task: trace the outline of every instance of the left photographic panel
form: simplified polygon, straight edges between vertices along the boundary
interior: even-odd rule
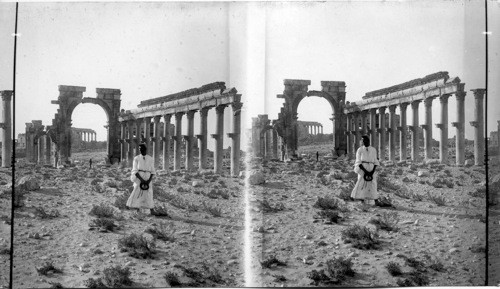
[[[13,137],[13,116],[12,112],[13,90],[14,42],[16,3],[0,3],[0,65],[2,68],[0,74],[0,170],[0,288],[8,288],[10,283],[11,251],[11,229],[12,199],[13,195],[11,186],[12,182],[12,169]]]
[[[18,43],[18,87],[16,107],[17,137],[24,154],[19,154],[16,165],[16,186],[23,188],[23,206],[15,209],[14,288],[43,288],[61,286],[65,288],[140,287],[238,287],[244,284],[243,264],[244,184],[240,174],[244,167],[240,143],[242,101],[234,83],[230,83],[229,23],[231,19],[228,3],[40,3],[19,3],[19,28],[22,38]]]

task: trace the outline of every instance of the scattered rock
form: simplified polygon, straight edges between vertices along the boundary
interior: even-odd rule
[[[201,187],[203,184],[203,182],[198,180],[194,181],[192,183],[193,188],[194,187]]]
[[[417,176],[420,177],[428,177],[429,175],[429,171],[424,170],[420,170],[417,172]]]
[[[18,190],[34,191],[40,189],[40,182],[38,177],[31,175],[27,175],[29,176],[23,176],[19,181],[17,187],[18,185]]]
[[[251,171],[249,177],[249,181],[250,185],[259,185],[265,183],[265,179],[263,173],[259,171]]]

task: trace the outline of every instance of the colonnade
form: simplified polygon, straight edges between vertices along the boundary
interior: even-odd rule
[[[138,152],[138,146],[142,141],[147,145],[149,154],[153,157],[156,168],[160,166],[160,144],[163,143],[163,159],[162,168],[168,172],[170,160],[173,156],[173,170],[181,170],[182,146],[184,146],[185,151],[184,168],[189,171],[194,170],[194,154],[193,150],[196,139],[198,140],[199,154],[198,169],[207,169],[207,145],[209,137],[207,126],[208,111],[213,107],[204,107],[200,109],[175,112],[136,118],[120,121],[121,160],[127,160],[130,165],[134,157]],[[231,140],[231,175],[238,175],[240,170],[239,160],[240,156],[241,112],[242,102],[233,102],[229,104],[215,106],[216,120],[215,133],[209,135],[215,140],[214,161],[214,173],[222,173],[223,151],[224,121],[224,112],[227,106],[231,106],[233,119],[233,131],[226,134]],[[194,135],[194,117],[196,112],[200,113],[199,134]],[[182,136],[182,119],[185,115],[187,122],[187,134]],[[173,120],[175,127],[175,134],[171,134],[169,127]],[[160,133],[160,123],[163,119],[163,138]],[[153,122],[153,132],[151,132],[151,122]],[[173,142],[173,153],[171,149],[171,142]]]
[[[356,152],[362,134],[370,134],[372,146],[377,148],[380,160],[385,160],[386,134],[389,134],[388,155],[388,160],[396,162],[396,131],[400,131],[400,143],[399,160],[407,160],[407,133],[411,133],[411,161],[421,161],[419,142],[419,127],[423,129],[424,147],[424,159],[432,159],[432,106],[435,99],[439,101],[441,106],[440,121],[436,126],[440,131],[439,157],[440,163],[448,164],[448,99],[453,94],[443,94],[441,95],[427,96],[426,98],[386,105],[382,101],[381,106],[347,113],[347,152],[351,157]],[[475,100],[475,120],[470,122],[474,128],[474,147],[475,165],[482,165],[484,161],[484,116],[483,107],[484,89],[473,89]],[[451,124],[456,128],[456,165],[462,165],[465,161],[465,139],[464,135],[465,125],[465,118],[464,101],[466,93],[462,91],[455,91],[457,120]],[[419,107],[422,102],[424,110],[424,124],[419,123]],[[407,126],[407,108],[410,104],[412,111],[412,123]],[[389,109],[389,126],[386,128],[386,109]],[[400,121],[396,124],[396,107],[400,112]],[[360,122],[362,126],[356,125]]]
[[[304,124],[305,127],[308,133],[308,134],[312,135],[323,134],[323,126],[320,124],[316,125],[308,124]]]
[[[96,134],[97,133],[93,132],[77,131],[78,135],[79,134],[82,141],[90,142],[92,141],[96,141]]]

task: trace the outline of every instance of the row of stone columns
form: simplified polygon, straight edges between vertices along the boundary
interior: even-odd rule
[[[35,148],[36,155],[35,160],[36,160],[38,164],[51,164],[52,142],[52,141],[49,136],[45,134],[45,135],[40,136],[36,141]]]
[[[131,165],[134,155],[134,147],[138,153],[138,147],[141,142],[145,142],[148,148],[148,152],[154,159],[155,167],[159,167],[160,143],[163,142],[163,162],[162,166],[164,170],[169,170],[169,163],[172,153],[170,150],[172,140],[174,142],[173,163],[173,170],[179,170],[181,167],[181,149],[184,139],[185,149],[185,169],[190,171],[193,170],[194,155],[193,150],[196,136],[199,143],[199,169],[207,169],[207,143],[208,139],[207,130],[207,118],[210,107],[206,107],[199,110],[200,116],[200,134],[194,136],[194,116],[197,110],[188,111],[142,118],[121,122],[121,156],[122,160],[128,159],[128,161]],[[236,102],[231,104],[233,115],[233,132],[226,135],[232,140],[231,147],[231,174],[235,175],[239,174],[240,143],[241,123],[241,102]],[[223,149],[224,119],[224,111],[227,105],[220,105],[215,107],[216,113],[216,127],[215,134],[210,134],[215,140],[214,163],[214,173],[222,173]],[[187,135],[182,135],[182,117],[186,114],[187,122]],[[175,134],[171,136],[169,128],[172,118],[174,115],[175,123]],[[164,123],[163,138],[160,137],[160,121],[163,117]],[[148,137],[151,135],[150,126],[153,118],[153,137]],[[141,127],[143,127],[144,134],[144,138],[141,137]],[[133,135],[134,127],[136,132],[135,136]]]
[[[2,118],[0,121],[0,135],[2,143],[2,153],[1,151],[2,160],[1,167],[11,167],[12,158],[11,160],[12,152],[12,128],[11,109],[11,105],[12,91],[1,91],[2,103]]]
[[[86,132],[83,131],[79,132],[82,141],[90,142],[92,141],[96,141],[96,133],[94,132]]]
[[[308,134],[315,135],[319,134],[323,134],[323,126],[321,125],[312,125],[306,124],[305,126],[307,130]]]
[[[276,130],[272,129],[268,129],[268,130],[261,134],[260,145],[261,143],[260,150],[261,154],[263,158],[270,159],[270,158],[277,159],[278,159],[278,146],[279,138],[277,133]]]
[[[419,105],[422,100],[417,100],[407,103],[401,103],[397,105],[382,106],[378,108],[369,109],[370,117],[370,130],[367,130],[366,121],[368,110],[361,111],[347,114],[347,133],[348,153],[351,157],[359,146],[361,134],[370,133],[372,146],[378,147],[379,160],[385,160],[386,133],[389,134],[389,153],[388,160],[396,161],[396,131],[400,130],[400,160],[407,160],[406,143],[408,128],[411,133],[411,160],[420,162],[419,151],[419,140],[418,127],[423,128],[424,146],[424,155],[426,159],[432,159],[432,100],[438,97],[441,105],[441,114],[440,123],[435,126],[440,129],[439,159],[441,163],[448,164],[448,101],[450,93],[438,96],[424,98],[424,124],[419,124]],[[475,105],[475,120],[469,123],[474,127],[474,147],[475,165],[482,165],[484,161],[484,116],[483,107],[484,89],[474,89]],[[464,101],[466,92],[460,91],[455,94],[457,102],[457,122],[451,123],[456,129],[456,165],[462,165],[465,160],[465,139],[464,134],[465,124]],[[406,120],[407,116],[406,111],[408,104],[411,104],[412,112],[412,123],[409,127]],[[400,112],[400,121],[397,125],[395,109],[399,106]],[[386,128],[386,111],[389,107],[389,127]],[[379,127],[376,126],[377,110],[379,119]],[[359,121],[362,124],[360,128]]]

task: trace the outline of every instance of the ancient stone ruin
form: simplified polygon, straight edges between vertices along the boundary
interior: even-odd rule
[[[432,159],[432,104],[434,99],[438,98],[441,105],[440,123],[435,126],[441,130],[439,145],[439,161],[444,164],[448,164],[448,99],[451,95],[455,95],[457,102],[457,120],[451,124],[456,128],[456,165],[464,164],[465,158],[465,142],[464,131],[465,125],[464,102],[466,93],[464,89],[465,84],[457,77],[450,78],[447,72],[439,72],[419,79],[414,80],[390,87],[367,93],[360,102],[347,103],[344,110],[347,117],[347,153],[353,156],[359,143],[361,135],[369,133],[373,144],[377,149],[381,160],[385,160],[386,134],[389,134],[388,159],[396,162],[396,131],[400,131],[400,145],[399,160],[407,160],[407,131],[411,131],[411,160],[420,162],[419,151],[419,142],[417,130],[419,126],[423,129],[424,143],[424,159]],[[482,165],[484,161],[484,122],[483,105],[484,89],[473,89],[475,100],[475,121],[470,122],[475,128],[474,145],[475,165]],[[424,101],[425,115],[424,125],[419,123],[419,104]],[[411,105],[413,118],[411,126],[406,124],[406,108]],[[400,123],[396,122],[395,111],[398,106],[400,110]],[[386,128],[385,111],[389,108],[389,126]],[[381,125],[377,126],[377,119]],[[362,123],[356,126],[355,123]]]
[[[0,92],[2,99],[2,118],[0,121],[0,128],[1,132],[0,136],[2,141],[2,152],[1,154],[2,160],[1,167],[11,167],[12,158],[11,160],[12,152],[12,130],[11,107],[11,100],[13,92],[8,90],[5,90]]]
[[[184,142],[185,148],[185,170],[194,170],[194,144],[197,137],[199,144],[199,160],[198,169],[207,169],[207,146],[208,138],[207,125],[208,111],[214,107],[216,111],[216,132],[210,135],[215,139],[214,164],[214,173],[222,173],[224,121],[224,111],[227,106],[231,106],[233,118],[233,132],[226,134],[232,139],[231,148],[231,175],[238,175],[240,170],[240,143],[241,121],[241,96],[235,88],[226,89],[224,82],[216,82],[200,87],[161,97],[143,101],[139,104],[137,109],[122,111],[119,116],[120,130],[121,159],[126,160],[131,164],[134,155],[138,154],[138,147],[141,142],[145,142],[148,148],[152,148],[152,155],[155,162],[155,166],[159,166],[160,144],[163,144],[163,162],[162,166],[164,170],[169,170],[169,163],[172,153],[170,149],[172,140],[174,144],[173,153],[173,170],[181,170],[181,149]],[[194,114],[200,112],[200,134],[194,136]],[[182,118],[185,114],[187,118],[188,134],[182,136]],[[168,130],[173,115],[175,119],[175,135]],[[160,119],[164,121],[162,138],[160,131]],[[151,121],[153,121],[153,128],[151,132]]]

